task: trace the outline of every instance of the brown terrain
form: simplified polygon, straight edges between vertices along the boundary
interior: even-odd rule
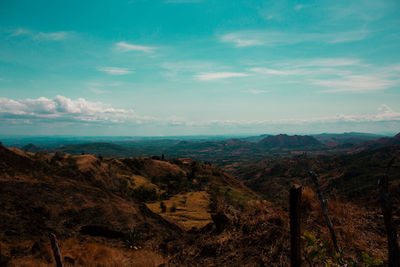
[[[380,148],[359,154],[332,158],[313,158],[309,160],[288,158],[277,161],[267,160],[244,166],[228,165],[225,169],[239,177],[245,184],[213,165],[196,161],[189,158],[162,160],[147,158],[106,158],[89,155],[75,156],[58,152],[50,154],[39,152],[33,153],[0,146],[0,265],[11,266],[55,266],[47,234],[54,233],[57,237],[65,266],[289,266],[289,229],[287,191],[293,183],[303,184],[302,214],[304,261],[314,266],[337,266],[330,237],[313,186],[304,173],[309,163],[321,174],[322,186],[329,199],[329,212],[337,234],[341,252],[340,259],[342,263],[362,262],[366,266],[381,266],[387,258],[386,242],[382,216],[376,198],[376,190],[369,185],[382,173],[382,168],[387,159],[399,153],[399,147]],[[394,166],[395,179],[391,184],[391,192],[397,207],[394,221],[399,224],[399,205],[400,188],[398,167]],[[361,172],[355,166],[367,159],[372,167]],[[351,177],[363,178],[371,176],[363,188],[356,188],[362,181]],[[294,144],[301,144],[315,141],[299,139]]]

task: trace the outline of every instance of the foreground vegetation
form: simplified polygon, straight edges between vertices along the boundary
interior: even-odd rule
[[[375,157],[365,155],[365,159],[375,160],[378,164],[362,164],[363,154],[359,155],[360,162],[352,158],[338,158],[333,161],[309,159],[321,175],[322,187],[329,201],[329,213],[337,235],[340,253],[335,252],[315,189],[308,179],[299,179],[304,162],[290,158],[275,163],[281,166],[266,167],[269,178],[260,183],[256,193],[216,166],[186,158],[165,160],[161,158],[128,158],[116,159],[86,155],[74,156],[62,153],[49,154],[41,152],[32,153],[0,147],[0,211],[0,228],[7,229],[0,234],[0,262],[13,266],[54,266],[54,261],[47,236],[51,232],[57,235],[64,262],[66,266],[157,266],[163,264],[174,266],[249,265],[288,266],[290,262],[289,237],[288,198],[287,189],[293,182],[303,184],[301,209],[303,256],[304,263],[313,266],[383,266],[387,258],[385,231],[380,210],[373,197],[375,190],[369,187],[363,188],[361,192],[369,192],[370,198],[362,198],[355,194],[350,202],[347,190],[356,183],[351,179],[364,179],[357,166],[366,171],[378,173],[380,164],[400,151],[395,145],[389,149],[372,152]],[[353,174],[339,175],[332,178],[324,171],[329,165],[333,170],[339,161],[345,174],[351,169]],[[398,181],[396,177],[390,189],[398,208]],[[274,197],[264,201],[261,192]],[[339,176],[344,182],[335,181]],[[256,173],[260,170],[252,167]]]

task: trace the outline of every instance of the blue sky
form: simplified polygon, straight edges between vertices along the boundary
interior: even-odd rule
[[[258,1],[190,0],[62,1],[34,1],[2,0],[0,6],[0,134],[65,135],[154,135],[301,133],[339,132],[357,131],[381,133],[400,132],[400,1]]]

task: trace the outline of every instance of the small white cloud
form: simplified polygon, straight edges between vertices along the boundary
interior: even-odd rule
[[[257,94],[267,93],[270,91],[268,90],[261,90],[255,89],[252,89],[245,91],[248,92],[252,94],[259,95]]]
[[[258,68],[254,68],[248,69],[251,71],[259,74],[270,75],[285,75],[298,74],[298,71],[290,70],[279,70],[266,68],[256,67]]]
[[[27,36],[34,40],[45,41],[58,41],[66,39],[74,32],[69,31],[65,31],[47,32],[36,32],[26,29],[22,28],[18,28],[12,32],[10,36],[12,37],[23,36]]]
[[[236,47],[242,47],[259,46],[263,45],[263,42],[259,40],[255,39],[247,38],[244,36],[239,35],[241,34],[231,33],[230,34],[226,34],[221,36],[220,39],[221,42],[229,42],[234,43]]]
[[[9,36],[16,37],[14,36],[28,35],[32,34],[31,31],[28,30],[23,28],[19,28],[15,30],[11,33],[11,35]]]
[[[93,87],[89,87],[89,90],[95,94],[104,94],[109,93],[108,91],[100,89]]]
[[[133,73],[133,71],[127,68],[111,67],[98,67],[97,70],[108,73],[108,74],[115,75],[125,75]]]
[[[65,31],[60,31],[56,32],[51,32],[43,33],[45,32],[40,32],[34,36],[34,39],[38,40],[51,41],[57,41],[62,40],[67,38],[70,33]]]
[[[141,51],[147,53],[151,53],[156,49],[155,47],[139,45],[126,43],[127,42],[119,42],[115,44],[116,49],[123,52],[136,51]]]
[[[196,79],[202,81],[206,81],[222,79],[237,77],[244,77],[249,76],[249,74],[237,72],[208,72],[206,73],[201,73],[194,76],[195,78]]]

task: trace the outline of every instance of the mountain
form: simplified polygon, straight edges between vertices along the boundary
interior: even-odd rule
[[[392,137],[384,137],[373,141],[369,141],[354,145],[354,149],[359,150],[373,149],[382,148],[387,146],[391,146],[395,145],[400,144],[400,133],[398,133],[398,134]]]
[[[256,136],[252,136],[241,138],[241,140],[248,142],[257,143],[263,139],[268,136],[273,136],[269,134],[261,134],[263,135]]]
[[[316,139],[314,137],[305,135],[306,136],[295,135],[291,136],[284,134],[279,134],[281,135],[272,136],[268,136],[261,140],[258,144],[263,147],[266,148],[304,148],[319,147],[323,144]]]
[[[35,153],[40,151],[41,149],[41,148],[31,143],[29,143],[29,144],[22,147],[22,150],[26,152],[31,152]]]
[[[313,135],[317,140],[327,145],[332,146],[355,144],[360,143],[367,141],[373,141],[383,137],[384,136],[374,134],[362,133],[352,132],[348,132],[350,133],[336,134],[330,134],[328,133]]]

